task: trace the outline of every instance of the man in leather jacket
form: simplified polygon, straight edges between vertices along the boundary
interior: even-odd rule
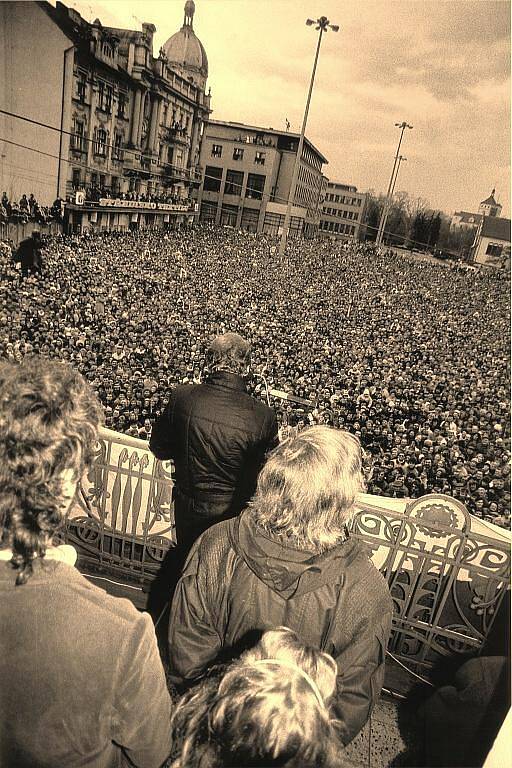
[[[174,497],[177,544],[183,552],[188,550],[197,537],[213,524],[238,515],[246,505],[254,492],[258,474],[264,462],[266,453],[277,445],[277,421],[273,411],[247,393],[243,375],[249,370],[250,344],[236,333],[225,333],[214,339],[207,353],[207,360],[210,372],[203,384],[178,386],[171,394],[169,404],[154,425],[149,447],[156,457],[163,460],[174,459],[176,474]]]
[[[205,532],[193,547],[175,592],[169,622],[169,653],[171,680],[179,686],[192,684],[213,663],[255,641],[257,632],[284,625],[294,630],[303,642],[331,655],[338,666],[337,689],[333,708],[341,740],[347,745],[367,722],[383,685],[385,653],[391,629],[392,603],[387,583],[370,560],[365,545],[348,534],[346,525],[352,512],[356,496],[363,486],[360,443],[353,434],[317,425],[282,443],[271,455],[258,477],[257,491],[246,510],[237,518],[219,523]]]

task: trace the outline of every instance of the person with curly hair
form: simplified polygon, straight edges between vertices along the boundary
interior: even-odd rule
[[[256,646],[243,654],[236,663],[215,669],[178,702],[172,718],[173,743],[178,745],[171,768],[234,768],[240,766],[281,766],[285,768],[332,768],[343,765],[343,748],[336,731],[336,720],[332,720],[329,705],[336,687],[337,666],[331,656],[302,643],[295,632],[284,626],[264,633]]]
[[[86,580],[73,566],[73,547],[52,547],[52,539],[66,518],[82,475],[91,462],[102,414],[99,402],[84,378],[65,364],[32,357],[19,364],[0,362],[0,660],[0,766],[19,768],[92,766],[99,768],[127,765],[157,768],[169,755],[171,705],[150,616],[138,613],[129,601],[113,598]]]

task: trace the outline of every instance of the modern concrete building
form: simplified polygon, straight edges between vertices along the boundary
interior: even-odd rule
[[[364,235],[364,223],[368,194],[359,192],[354,186],[328,180],[319,227],[321,235],[329,238],[346,240],[351,239],[360,240]]]
[[[484,216],[476,234],[475,240],[471,252],[471,261],[476,264],[481,264],[485,266],[502,267],[510,266],[511,248],[511,223],[510,219],[502,218],[495,216]]]
[[[201,152],[200,164],[204,171],[204,178],[198,194],[201,221],[277,235],[281,234],[299,140],[299,134],[231,122],[210,121],[206,127]],[[328,161],[306,137],[304,143],[292,209],[290,236],[313,237],[318,231],[324,188],[323,166]]]
[[[177,217],[180,222],[190,210],[189,197],[201,178],[199,159],[204,125],[210,112],[210,96],[205,92],[208,69],[207,55],[193,28],[194,0],[186,0],[183,26],[162,47],[157,58],[153,56],[154,25],[144,22],[141,31],[104,27],[97,18],[92,24],[59,1],[56,6],[39,1],[30,3],[0,2],[0,34],[5,54],[0,57],[0,91],[2,106],[11,115],[0,115],[1,136],[15,143],[1,142],[2,157],[0,188],[15,198],[33,191],[41,204],[49,204],[58,196],[65,199],[70,228],[109,228],[117,226],[152,226]],[[155,198],[180,206],[178,210],[136,206],[102,204],[104,200],[118,197],[150,205]]]

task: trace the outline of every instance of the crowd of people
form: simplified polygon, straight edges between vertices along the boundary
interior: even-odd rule
[[[271,388],[293,394],[310,404],[270,398],[283,432],[298,431],[308,424],[321,423],[343,428],[359,437],[367,456],[367,486],[370,493],[401,498],[442,491],[462,501],[473,514],[508,527],[510,511],[509,345],[509,280],[503,272],[474,271],[374,249],[371,245],[308,241],[290,241],[286,257],[279,256],[275,238],[221,228],[201,227],[180,232],[142,232],[53,237],[44,244],[42,275],[23,278],[6,249],[0,257],[0,356],[18,360],[31,353],[68,361],[89,379],[106,410],[106,426],[134,436],[149,438],[154,420],[162,412],[171,389],[176,383],[198,382],[204,374],[204,352],[211,337],[229,330],[240,333],[253,344],[250,390],[265,401]]]
[[[188,204],[192,202],[190,198],[181,197],[175,194],[162,194],[140,193],[136,191],[121,192],[121,190],[111,189],[101,185],[93,185],[85,189],[85,201],[97,202],[101,199],[115,199],[138,202],[149,202],[159,204]]]
[[[9,222],[21,224],[25,224],[29,222],[34,222],[39,225],[45,225],[51,221],[62,222],[64,209],[62,199],[57,197],[51,206],[46,206],[40,205],[32,192],[28,197],[24,193],[18,202],[14,199],[10,199],[6,192],[4,191],[0,200],[0,224]]]

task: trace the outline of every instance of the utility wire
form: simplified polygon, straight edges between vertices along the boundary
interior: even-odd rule
[[[0,113],[40,127],[44,127],[57,133],[67,135],[73,138],[77,137],[76,132],[68,131],[28,117],[14,113],[8,111],[0,108]],[[106,149],[119,149],[123,154],[131,155],[135,157],[142,156],[147,156],[150,160],[150,155],[143,150],[132,149],[125,147],[119,148],[112,144],[103,141],[102,144]],[[92,138],[85,136],[79,136],[80,140],[94,145],[98,143],[97,139]],[[164,164],[176,170],[186,171],[182,167],[167,162]],[[58,156],[52,156],[58,159]],[[89,166],[81,166],[84,167],[91,167]],[[62,156],[60,159],[63,160]]]
[[[5,110],[0,108],[0,113],[10,117],[24,121],[39,127],[43,127],[58,133],[67,135],[73,138],[78,137],[75,132],[67,131],[37,120]],[[39,152],[81,168],[98,172],[97,168],[80,162],[42,152],[32,147],[22,147],[24,148]],[[124,147],[119,148],[111,144],[101,142],[105,149],[121,149],[124,155],[132,155],[135,157],[143,156],[150,157],[142,150],[129,149]],[[151,178],[159,180],[174,178],[168,174],[162,175],[144,171],[144,173],[148,173]],[[79,136],[80,140],[87,143],[98,144],[97,139],[84,136]],[[176,165],[166,162],[165,165],[177,171],[187,171]],[[246,186],[246,190],[263,195],[262,190]],[[274,197],[274,201],[286,203],[288,198],[280,198]],[[309,207],[308,204],[304,205],[301,200],[294,203],[302,207]],[[202,178],[209,178],[219,180],[214,176],[209,176],[204,173]],[[19,146],[14,142],[0,138],[0,140]]]
[[[44,155],[67,163],[85,170],[90,170],[97,173],[99,169],[93,166],[45,152],[29,146],[23,145],[7,139],[0,137],[0,141]],[[78,135],[73,132],[64,130],[37,120],[5,110],[0,108],[0,113],[53,131],[67,135],[73,138]],[[125,148],[119,148],[107,143],[101,143],[107,149],[121,149],[123,155],[144,156],[144,151]],[[345,217],[336,217],[344,220],[339,223],[347,224],[352,221],[352,225],[356,223],[369,229],[377,230],[377,228],[352,219],[345,219]],[[149,173],[150,179],[167,180],[175,178],[169,174],[160,175],[149,172],[144,173]],[[259,188],[246,187],[246,191],[255,192],[262,196],[249,199],[262,199],[266,195]],[[80,140],[88,143],[97,144],[97,140],[84,136],[79,136]],[[221,181],[218,177],[204,173],[201,178]],[[186,169],[166,162],[165,165],[179,171],[186,171]],[[273,197],[273,202],[287,203],[288,198]],[[418,241],[412,241],[417,245],[431,247],[431,244]],[[310,207],[298,201],[294,204],[303,207]],[[393,235],[391,231],[387,230],[382,234]],[[319,230],[323,233],[333,232],[333,230]]]

